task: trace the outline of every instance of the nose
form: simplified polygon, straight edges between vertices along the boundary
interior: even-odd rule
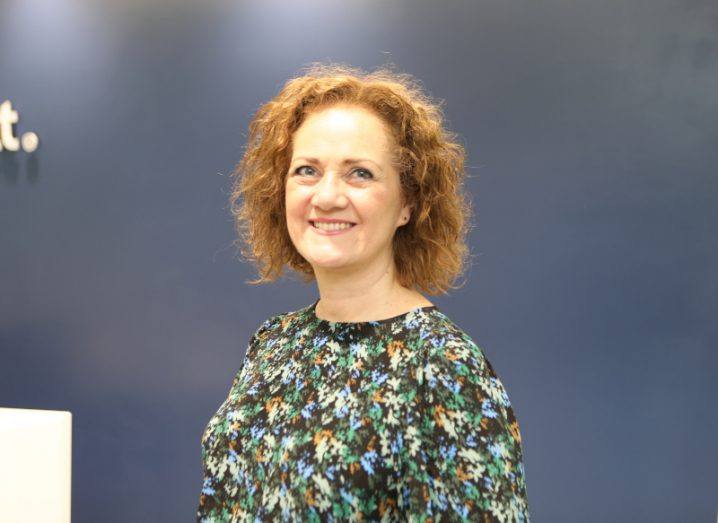
[[[327,171],[322,177],[320,181],[315,186],[315,190],[312,199],[312,203],[316,206],[321,208],[342,207],[346,205],[347,199],[345,193],[345,185],[340,174],[333,171]]]

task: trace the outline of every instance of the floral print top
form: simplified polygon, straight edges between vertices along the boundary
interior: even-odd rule
[[[364,322],[338,322],[321,319],[314,313],[318,300],[308,307],[268,318],[251,337],[240,371],[234,378],[228,396],[210,420],[202,436],[203,482],[196,515],[199,522],[220,521],[529,521],[520,431],[508,395],[482,350],[435,305],[416,308],[393,318]]]

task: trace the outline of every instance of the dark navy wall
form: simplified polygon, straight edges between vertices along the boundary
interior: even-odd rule
[[[447,296],[429,297],[483,347],[510,393],[523,435],[529,500],[533,521],[715,521],[718,507],[718,420],[714,403],[718,394],[718,169],[718,9],[715,2],[683,0],[394,2],[117,2],[4,0],[0,5],[0,101],[9,100],[20,115],[15,134],[33,131],[41,138],[37,152],[0,152],[0,406],[70,410],[73,414],[73,522],[192,521],[201,486],[200,437],[206,423],[224,398],[252,332],[269,316],[305,306],[318,297],[315,288],[290,278],[270,287],[245,284],[256,272],[235,258],[234,233],[228,208],[229,172],[240,157],[251,113],[303,65],[316,60],[342,61],[369,69],[388,61],[417,76],[432,96],[443,99],[449,126],[465,140],[476,220],[470,239],[474,259],[465,287]]]

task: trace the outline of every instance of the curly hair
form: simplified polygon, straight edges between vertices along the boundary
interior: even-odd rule
[[[259,108],[251,120],[244,155],[231,174],[233,180],[230,201],[231,211],[239,238],[249,248],[240,247],[241,254],[259,268],[260,279],[245,282],[252,284],[272,282],[282,275],[285,264],[294,269],[306,284],[316,279],[311,264],[299,254],[291,240],[286,223],[285,200],[285,175],[291,160],[293,134],[311,112],[339,104],[367,108],[383,120],[393,135],[395,152],[393,160],[400,175],[402,195],[413,210],[409,222],[395,231],[393,248],[397,279],[405,288],[418,288],[431,295],[446,293],[449,288],[460,288],[452,284],[466,269],[469,249],[464,241],[472,213],[471,203],[463,191],[466,152],[454,133],[444,129],[441,102],[434,102],[422,91],[419,81],[408,74],[393,72],[385,66],[369,73],[345,64],[311,62],[300,76],[288,80],[275,97]]]

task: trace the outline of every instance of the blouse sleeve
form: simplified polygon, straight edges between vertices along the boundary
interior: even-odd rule
[[[468,339],[447,341],[440,344],[429,344],[423,367],[417,370],[418,388],[404,443],[406,451],[400,488],[401,505],[408,521],[529,521],[520,433],[508,396],[481,349]]]

